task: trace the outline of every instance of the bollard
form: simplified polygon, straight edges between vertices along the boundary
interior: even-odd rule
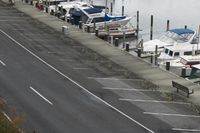
[[[82,29],[82,23],[83,25],[82,21],[79,21],[79,29]]]
[[[142,50],[139,48],[138,47],[137,53],[138,57],[141,57]]]
[[[110,42],[112,46],[113,44],[113,36],[110,36]]]
[[[118,47],[119,45],[119,38],[115,38],[115,46]]]
[[[185,25],[184,28],[187,29],[187,25]]]
[[[136,38],[138,39],[139,33],[139,11],[137,11],[137,25],[136,34],[137,34]]]
[[[130,44],[126,43],[126,51],[129,52],[129,45]]]
[[[87,26],[87,32],[90,33],[90,26]]]
[[[98,38],[99,32],[99,30],[97,28],[95,31],[95,34]]]
[[[150,34],[150,40],[154,39],[153,38],[153,15],[151,15],[151,21]]]
[[[93,28],[93,32],[95,32],[96,28],[96,21],[94,19],[93,25],[94,23]]]
[[[125,31],[123,31],[123,49],[125,46],[125,42],[126,38]]]
[[[110,13],[112,16],[113,12],[113,3],[111,1],[110,6]]]
[[[170,22],[171,21],[167,20],[167,26],[166,31],[169,31],[169,28]]]
[[[122,6],[122,16],[124,16],[124,6]]]
[[[155,65],[157,65],[157,59],[158,49],[158,45],[156,45],[155,48]]]
[[[166,70],[169,71],[170,69],[170,62],[166,62]]]
[[[186,76],[186,68],[183,67],[181,71],[181,77],[185,78]]]
[[[152,54],[150,60],[151,64],[153,64],[153,56]]]

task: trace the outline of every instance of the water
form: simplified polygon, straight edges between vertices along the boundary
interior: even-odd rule
[[[149,38],[150,26],[150,15],[154,15],[154,38],[158,37],[162,32],[166,30],[166,23],[169,18],[170,22],[170,28],[178,28],[183,27],[186,25],[190,28],[196,30],[197,30],[199,25],[200,25],[200,11],[199,13],[200,1],[198,0],[108,0],[107,4],[109,8],[110,7],[110,3],[113,2],[113,10],[114,14],[121,14],[121,9],[123,4],[125,8],[125,14],[133,17],[132,21],[130,22],[134,25],[136,25],[136,11],[138,10],[140,13],[140,29],[142,30],[140,33],[140,37],[145,38]],[[90,2],[88,1],[93,1],[94,4],[99,5],[106,5],[106,0],[86,0],[84,1]]]

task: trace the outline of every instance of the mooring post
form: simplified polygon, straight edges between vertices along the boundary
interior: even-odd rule
[[[166,62],[166,70],[169,71],[170,69],[170,62]]]
[[[113,12],[113,3],[111,1],[110,6],[110,13],[112,16]]]
[[[167,20],[167,26],[166,31],[169,31],[170,24],[170,20]]]
[[[156,45],[155,48],[155,65],[157,65],[157,59],[158,49],[158,45]]]
[[[115,38],[115,46],[118,47],[119,45],[119,38]]]
[[[122,6],[122,16],[124,16],[124,6]]]
[[[142,50],[139,48],[138,47],[137,52],[138,57],[141,57]]]
[[[79,21],[79,29],[82,29],[82,23],[83,25],[82,21]]]
[[[142,53],[144,48],[143,44],[143,40],[142,38],[140,44],[141,42],[141,51]]]
[[[87,32],[90,33],[90,26],[87,26]]]
[[[152,65],[153,63],[153,54],[151,54],[151,56],[150,61]]]
[[[97,28],[95,31],[95,34],[98,38],[99,32],[99,30]]]
[[[130,44],[126,43],[126,51],[129,52],[129,45]]]
[[[96,28],[96,21],[94,20],[93,24],[94,22],[93,28],[93,32],[95,32]]]
[[[113,36],[110,36],[110,42],[112,46],[113,44]]]
[[[186,68],[184,66],[181,71],[181,77],[185,78],[186,76]]]
[[[185,25],[184,28],[187,29],[187,25]]]
[[[136,32],[137,36],[136,36],[138,40],[139,34],[139,11],[137,11],[137,27]]]
[[[126,38],[125,31],[123,31],[123,49],[125,46],[125,40]]]
[[[150,27],[151,25],[150,30],[150,40],[154,39],[153,38],[153,15],[151,15],[151,23]]]

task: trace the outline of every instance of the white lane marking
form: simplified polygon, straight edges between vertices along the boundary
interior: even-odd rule
[[[160,103],[173,104],[179,104],[186,105],[190,105],[191,103],[180,102],[166,101],[150,100],[146,100],[136,99],[129,99],[121,98],[118,100],[125,101],[137,102],[141,102],[154,103]]]
[[[51,65],[46,62],[38,56],[29,50],[25,47],[10,36],[1,29],[0,30],[0,31],[13,41],[21,47],[32,55],[45,64],[59,74],[66,78],[73,83],[82,89],[86,92],[100,101],[106,105],[122,115],[133,122],[140,126],[146,130],[151,133],[156,133],[139,122],[129,116],[115,107],[110,104],[94,94],[88,90],[84,87],[82,86],[78,83],[72,79],[67,76],[63,73],[55,68]]]
[[[2,112],[5,117],[11,122],[12,122],[11,118],[4,112]]]
[[[130,81],[134,81],[132,80],[139,81],[145,81],[142,79],[123,79],[113,78],[115,77],[111,78],[113,77],[109,78],[105,78],[93,77],[88,77],[88,79],[94,79],[99,80],[97,79],[102,80],[100,79],[105,80],[123,80],[127,81],[125,80]]]
[[[183,117],[197,118],[200,118],[200,116],[196,115],[188,115],[178,114],[174,114],[160,113],[146,112],[142,112],[145,114],[152,115],[165,116],[170,116]]]
[[[53,103],[51,102],[41,94],[32,87],[30,86],[29,88],[43,99],[51,105],[53,105]]]
[[[152,90],[142,89],[128,88],[119,88],[107,87],[103,87],[103,89],[112,90],[126,91],[133,91],[146,92],[152,92],[153,91],[160,92],[161,90]],[[163,92],[164,91],[162,91],[162,92]]]
[[[7,66],[6,65],[4,62],[0,60],[0,62],[3,66]]]
[[[76,70],[90,70],[90,68],[81,68],[80,68],[77,67],[72,69]]]
[[[180,131],[193,132],[200,132],[200,130],[194,129],[188,129],[176,128],[172,128],[172,130],[176,131]]]

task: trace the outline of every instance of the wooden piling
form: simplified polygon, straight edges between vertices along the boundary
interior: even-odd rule
[[[126,47],[126,51],[129,52],[129,44],[127,42]]]
[[[95,31],[95,34],[98,38],[99,32],[99,30],[97,28]]]
[[[170,62],[166,62],[166,70],[169,71],[170,69]]]
[[[79,21],[79,29],[82,29],[82,23],[83,25],[82,21]]]
[[[151,25],[150,30],[150,40],[154,39],[153,38],[153,15],[151,15],[151,22],[150,27]]]
[[[96,28],[96,21],[94,19],[93,25],[94,23],[93,28],[93,32],[95,32]]]
[[[187,29],[187,25],[185,25],[184,28]]]
[[[124,16],[124,6],[122,6],[122,16]]]
[[[139,11],[137,11],[137,27],[136,32],[137,36],[136,36],[138,40],[139,34]]]
[[[167,26],[166,31],[169,31],[170,25],[170,20],[167,20]]]
[[[119,45],[119,38],[115,38],[115,46],[118,47]]]
[[[155,65],[157,65],[157,61],[158,49],[158,45],[156,45],[155,48]]]
[[[113,3],[111,1],[110,6],[110,13],[112,16],[113,12]]]

